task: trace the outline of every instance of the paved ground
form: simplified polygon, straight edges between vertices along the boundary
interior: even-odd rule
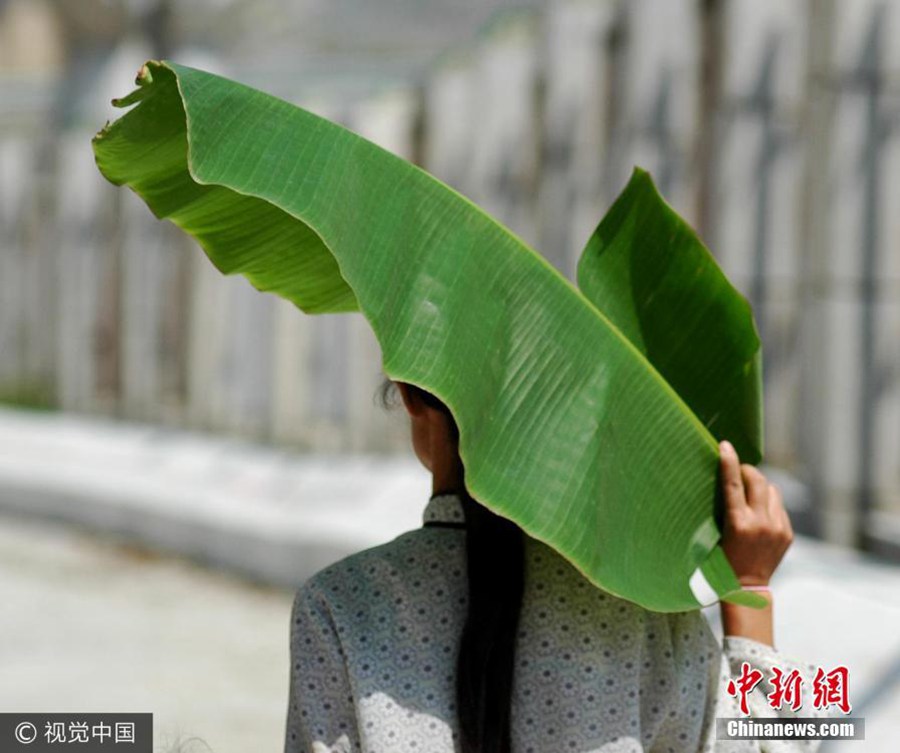
[[[31,413],[0,408],[0,510],[70,522],[140,542],[158,550],[184,554],[214,566],[229,568],[269,583],[294,586],[318,569],[350,552],[387,540],[399,532],[421,524],[421,511],[431,491],[431,478],[414,457],[303,455],[233,440],[145,425],[121,423],[62,414]]]
[[[287,699],[288,639],[291,593],[283,589],[257,586],[176,559],[117,544],[55,524],[23,520],[5,515],[0,518],[0,709],[7,711],[153,712],[157,752],[175,751],[175,741],[198,737],[215,753],[277,752],[282,747]],[[182,753],[197,753],[208,750],[198,739],[182,747]]]
[[[153,711],[159,751],[170,751],[176,738],[201,738],[182,750],[221,753],[280,750],[286,704],[288,623],[292,588],[325,562],[388,539],[417,524],[428,493],[427,478],[411,458],[386,463],[376,458],[296,458],[279,451],[157,429],[0,411],[0,710]],[[783,652],[827,667],[849,665],[853,714],[867,718],[867,740],[822,747],[827,753],[894,752],[900,735],[900,569],[800,537],[791,550],[776,579],[776,641]],[[176,551],[215,566],[218,572],[172,555]]]

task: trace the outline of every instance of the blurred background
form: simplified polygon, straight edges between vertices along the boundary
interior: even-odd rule
[[[231,751],[281,748],[287,697],[288,618],[293,589],[319,567],[420,524],[431,481],[413,458],[403,409],[385,410],[375,398],[383,377],[377,343],[359,314],[309,317],[239,278],[222,277],[188,238],[154,218],[137,197],[104,183],[94,164],[89,139],[115,112],[108,101],[131,90],[135,73],[146,58],[169,58],[238,79],[333,119],[432,172],[507,224],[571,279],[582,247],[637,163],[651,172],[663,194],[697,229],[734,283],[751,300],[764,343],[767,470],[784,488],[799,537],[778,576],[778,634],[782,650],[826,666],[849,665],[854,715],[867,718],[867,742],[825,745],[824,750],[894,750],[900,731],[900,193],[900,0],[560,0],[532,3],[492,0],[0,0],[0,601],[0,711],[153,711],[159,749]]]

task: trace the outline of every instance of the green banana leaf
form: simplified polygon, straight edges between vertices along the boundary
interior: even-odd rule
[[[272,96],[215,75],[169,62],[149,61],[138,74],[138,89],[115,104],[135,107],[95,136],[93,144],[99,170],[112,183],[131,187],[159,218],[168,219],[196,238],[213,263],[225,274],[243,273],[257,289],[275,292],[309,313],[359,310],[371,325],[381,347],[385,374],[420,386],[445,401],[457,422],[467,485],[474,498],[557,550],[597,586],[654,611],[683,611],[723,599],[755,606],[766,604],[758,594],[743,592],[718,543],[718,447],[709,428],[740,426],[742,439],[758,434],[758,395],[733,388],[744,404],[728,405],[728,386],[716,400],[698,402],[699,417],[671,385],[676,368],[710,369],[707,384],[731,380],[746,364],[679,357],[679,348],[703,350],[703,318],[717,316],[717,306],[698,311],[691,297],[668,296],[685,308],[662,313],[638,303],[628,315],[626,271],[607,250],[632,245],[629,264],[639,267],[659,260],[641,252],[657,241],[633,221],[599,227],[582,264],[586,296],[526,244],[466,198],[422,170],[337,125]],[[672,213],[648,186],[650,178],[638,172],[616,207],[624,218],[639,199],[648,215]],[[696,290],[715,283],[729,311],[750,313],[737,292],[711,272]],[[757,340],[751,320],[736,315],[730,336],[751,346]],[[665,378],[647,358],[665,352]],[[698,274],[692,264],[671,267],[679,276]],[[617,302],[611,319],[605,311],[610,287]],[[692,248],[688,251],[707,267],[713,260]],[[631,341],[651,323],[655,335]],[[702,411],[734,413],[733,421]],[[676,340],[667,349],[658,347],[667,336]],[[597,276],[620,276],[598,284]]]
[[[577,271],[578,288],[640,350],[716,437],[730,440],[743,462],[755,464],[762,459],[761,347],[748,301],[737,293],[691,227],[661,198],[647,173],[637,170],[630,183],[595,230],[580,258]]]

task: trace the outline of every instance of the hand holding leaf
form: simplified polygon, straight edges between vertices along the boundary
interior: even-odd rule
[[[721,472],[725,509],[724,535],[722,547],[740,582],[748,586],[766,586],[793,540],[793,532],[780,489],[769,482],[757,468],[748,464],[742,464],[733,446],[726,440],[720,443],[721,457]]]

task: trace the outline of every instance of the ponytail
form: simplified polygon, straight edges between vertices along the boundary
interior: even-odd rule
[[[468,609],[457,659],[457,683],[456,692],[462,753],[511,753],[510,717],[517,629],[523,589],[523,537],[521,529],[510,521],[493,513],[464,492],[462,496],[466,522],[468,589]]]
[[[464,483],[460,492],[466,524],[466,545],[468,592],[468,608],[457,656],[456,700],[462,753],[511,753],[511,704],[517,631],[524,584],[524,538],[522,529],[509,520],[493,513],[470,496]],[[458,429],[448,408],[430,393],[410,385],[425,403],[448,415],[453,436],[458,440]]]

